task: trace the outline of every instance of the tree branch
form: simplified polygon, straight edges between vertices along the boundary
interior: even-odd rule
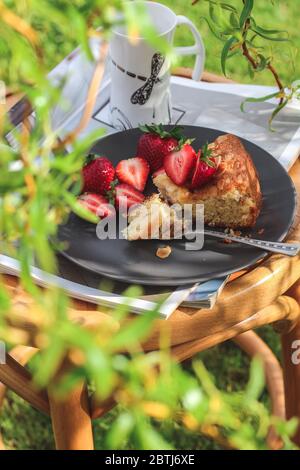
[[[255,70],[257,69],[259,65],[251,55],[246,43],[246,38],[248,30],[250,26],[250,20],[248,19],[245,23],[243,31],[243,35],[242,52],[245,57],[246,58],[253,68]],[[280,91],[284,93],[284,87],[281,81],[277,72],[272,64],[268,64],[267,68],[272,74]],[[283,102],[283,97],[281,97],[280,100],[280,104],[284,103]]]

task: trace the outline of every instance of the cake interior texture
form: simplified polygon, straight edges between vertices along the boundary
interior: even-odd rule
[[[259,179],[253,161],[239,138],[228,134],[220,137],[209,146],[214,157],[220,157],[220,164],[215,175],[208,183],[196,190],[192,191],[185,187],[174,184],[164,171],[160,173],[152,180],[163,198],[171,204],[193,204],[193,211],[197,204],[203,204],[205,223],[211,226],[227,228],[245,228],[254,226],[261,210],[262,197]]]
[[[128,226],[123,232],[124,237],[128,240],[131,241],[142,239],[162,239],[181,238],[184,226],[181,217],[178,217],[176,212],[174,209],[170,208],[168,204],[162,200],[159,194],[154,194],[146,199],[143,204],[140,204],[135,207],[129,212],[128,221]]]

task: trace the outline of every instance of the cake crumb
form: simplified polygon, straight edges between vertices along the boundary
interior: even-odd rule
[[[156,256],[162,259],[165,259],[169,257],[172,251],[171,247],[169,246],[165,246],[163,247],[159,247],[156,252]]]
[[[230,229],[229,231],[229,235],[232,236],[241,236],[241,234],[242,234],[240,230],[236,230]]]
[[[266,231],[264,230],[266,229],[262,228],[260,229],[259,229],[257,233],[259,234],[257,235],[261,235]]]
[[[226,234],[230,236],[241,236],[242,234],[242,232],[238,230],[235,230],[231,228],[226,228],[224,232]],[[228,244],[236,243],[234,241],[226,238],[226,239],[223,240],[223,243]]]

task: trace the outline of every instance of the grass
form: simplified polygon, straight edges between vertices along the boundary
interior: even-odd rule
[[[50,449],[54,448],[51,426],[49,419],[33,409],[13,393],[9,392],[5,401],[4,407],[1,411],[0,425],[5,444],[9,449]],[[297,48],[300,48],[300,38],[297,19],[299,15],[300,0],[276,1],[274,7],[270,1],[265,0],[255,3],[255,15],[261,25],[267,27],[288,29],[294,44],[290,46],[283,45],[277,46],[271,51],[276,58],[278,68],[283,80],[287,83],[291,80],[300,78],[300,62],[297,58]],[[233,343],[227,342],[199,355],[214,376],[218,386],[228,391],[241,389],[247,383],[249,360]],[[207,26],[200,16],[207,15],[207,4],[205,0],[201,0],[193,7],[190,0],[160,0],[171,7],[177,14],[184,14],[194,21],[202,34],[206,47],[207,53],[206,70],[221,74],[220,55],[222,44],[217,41],[209,31]],[[165,437],[178,449],[213,449],[218,448],[214,442],[189,432],[171,422],[166,422],[159,425]],[[100,420],[95,421],[94,425],[95,443],[97,449],[104,449],[104,437],[106,432],[118,411],[117,407]],[[228,67],[229,76],[240,82],[251,82],[247,72],[247,68],[240,58],[235,57],[229,62]],[[271,328],[265,327],[259,331],[263,337],[279,357],[280,347],[278,338]],[[187,32],[186,26],[181,26],[176,36],[176,43],[183,45],[191,44],[192,39]],[[253,83],[273,84],[271,76],[267,71],[255,77]],[[184,57],[179,64],[186,66],[193,66],[193,57]],[[262,400],[268,405],[268,397],[266,393]],[[241,0],[230,0],[231,3],[241,4]],[[132,448],[128,442],[127,449]]]

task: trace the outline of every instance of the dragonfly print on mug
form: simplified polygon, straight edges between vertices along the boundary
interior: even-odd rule
[[[119,130],[123,130],[139,126],[141,124],[157,123],[170,124],[172,120],[170,84],[170,69],[171,65],[169,59],[150,46],[142,36],[135,45],[131,43],[124,26],[118,26],[113,32],[109,49],[111,72],[111,85],[110,108],[112,125]],[[180,24],[186,24],[192,32],[196,43],[192,46],[174,48],[176,52],[181,55],[195,54],[196,59],[193,78],[199,80],[204,67],[205,53],[204,46],[200,34],[192,22],[184,16],[176,16],[172,10],[162,4],[151,2],[142,2],[145,6],[146,10],[159,36],[172,45],[176,28]]]
[[[149,99],[153,90],[155,84],[163,81],[163,78],[158,78],[160,72],[163,65],[165,61],[165,57],[159,53],[155,53],[152,58],[151,65],[151,76],[147,79],[145,84],[136,91],[135,91],[131,97],[131,103],[134,104],[144,105]],[[154,112],[154,118],[156,113]]]

